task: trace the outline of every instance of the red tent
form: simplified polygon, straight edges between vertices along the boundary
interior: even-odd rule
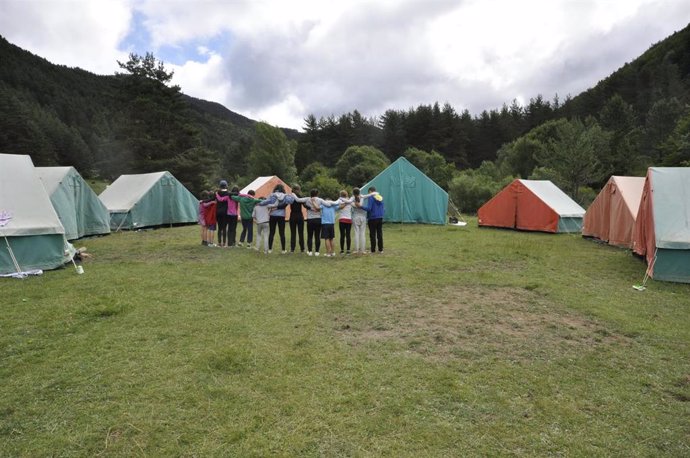
[[[516,179],[502,190],[478,210],[478,222],[480,226],[490,226],[533,231],[554,232],[580,232],[582,225],[582,220],[585,210],[551,182],[547,180],[528,180]]]

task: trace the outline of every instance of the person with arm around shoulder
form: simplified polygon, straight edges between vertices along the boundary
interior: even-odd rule
[[[274,208],[271,212],[269,223],[269,253],[272,249],[275,233],[277,228],[279,233],[281,244],[281,249],[283,254],[287,253],[285,240],[285,208],[294,201],[294,196],[285,194],[285,187],[281,184],[277,184],[274,189],[273,193],[263,202],[262,202],[257,205],[264,206],[272,205]]]
[[[246,237],[247,248],[251,248],[253,240],[253,211],[255,207],[261,200],[255,198],[255,190],[249,190],[247,194],[239,194],[236,196],[231,196],[232,200],[239,203],[242,228],[238,246],[242,246]]]
[[[334,249],[335,227],[335,213],[340,204],[340,200],[333,201],[329,200],[319,199],[319,203],[321,207],[321,239],[323,237],[326,248],[326,257],[335,257]]]
[[[228,227],[227,236],[227,246],[232,247],[236,247],[238,218],[239,210],[239,202],[232,198],[239,196],[239,188],[235,185],[230,192],[227,210]]]
[[[353,200],[348,195],[347,190],[340,190],[340,199],[338,223],[340,238],[340,254],[350,255],[351,243],[352,215]]]
[[[303,254],[305,248],[304,241],[304,225],[303,204],[295,200],[290,205],[290,214],[289,218],[290,232],[290,252],[294,254],[297,243],[299,241],[300,250]],[[293,196],[296,198],[301,198],[301,188],[299,184],[293,184],[292,188]]]
[[[215,199],[215,194],[211,191],[204,191],[206,192],[201,194],[206,196],[206,198],[201,205],[204,207],[204,217],[207,230],[207,246],[212,247],[217,247],[214,243],[215,234],[217,223],[217,203]]]
[[[310,191],[310,197],[295,197],[294,201],[304,204],[307,210],[307,218],[306,222],[307,230],[307,252],[308,256],[319,256],[320,247],[321,225],[321,208],[319,204],[318,189],[315,188]],[[312,252],[312,246],[314,249]]]
[[[253,220],[257,227],[256,250],[265,254],[269,254],[269,248],[268,237],[271,206],[256,205],[253,209]],[[263,241],[263,251],[261,247]]]
[[[377,192],[375,187],[371,186],[368,190],[369,193],[374,193],[366,199],[366,202],[362,208],[366,209],[370,238],[370,249],[371,253],[375,253],[378,245],[378,252],[382,254],[384,249],[383,240],[383,234],[382,230],[385,211],[383,200],[383,196]]]
[[[227,247],[227,232],[229,219],[228,214],[228,207],[229,197],[228,184],[226,180],[220,180],[219,185],[219,189],[215,192],[217,228],[218,242],[218,246],[223,247]]]
[[[363,203],[363,197],[359,188],[353,188],[352,205],[352,226],[354,230],[354,241],[353,246],[355,254],[366,254],[365,238],[367,222],[367,211],[362,207]]]

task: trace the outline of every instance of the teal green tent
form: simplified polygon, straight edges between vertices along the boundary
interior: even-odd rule
[[[197,222],[199,202],[190,191],[168,172],[156,172],[147,174],[129,175],[122,175],[103,191],[99,197],[110,213],[110,225],[112,230],[129,229],[136,229],[144,227]]]
[[[74,167],[36,167],[36,171],[48,194],[55,210],[65,230],[66,239],[72,240],[91,235],[106,234],[110,232],[110,220],[108,210],[98,197]]]
[[[690,283],[690,167],[650,167],[647,173],[633,233],[633,250],[638,254],[644,256],[648,264],[647,273],[656,280]]]
[[[363,193],[366,193],[369,187],[374,186],[379,193],[383,196],[385,208],[384,222],[445,224],[448,205],[448,194],[432,180],[405,158],[401,157],[361,188]]]
[[[71,248],[64,236],[65,231],[40,180],[37,175],[30,157],[25,155],[0,154],[0,274],[4,275],[39,269],[43,270],[57,268],[70,260]]]

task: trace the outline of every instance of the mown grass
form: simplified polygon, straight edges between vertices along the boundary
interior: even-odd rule
[[[41,277],[0,282],[3,306],[0,321],[0,456],[130,456],[134,455],[261,456],[463,456],[467,455],[688,456],[690,447],[690,285],[651,281],[644,293],[630,288],[644,276],[644,264],[625,251],[592,243],[574,235],[555,235],[479,229],[473,220],[468,228],[386,225],[386,254],[330,259],[278,254],[264,256],[243,248],[223,250],[198,246],[198,228],[189,227],[125,233],[80,242],[94,255],[80,276],[71,267],[47,273]]]

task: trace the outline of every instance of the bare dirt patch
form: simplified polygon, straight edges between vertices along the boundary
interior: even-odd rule
[[[606,329],[600,324],[574,312],[567,312],[532,289],[512,287],[453,287],[427,295],[406,290],[384,292],[385,303],[370,309],[368,314],[352,315],[339,315],[334,318],[334,328],[337,334],[351,345],[356,346],[378,343],[391,345],[400,350],[422,354],[431,358],[445,359],[486,357],[513,360],[548,359],[574,353],[601,345],[628,344],[629,339]]]

